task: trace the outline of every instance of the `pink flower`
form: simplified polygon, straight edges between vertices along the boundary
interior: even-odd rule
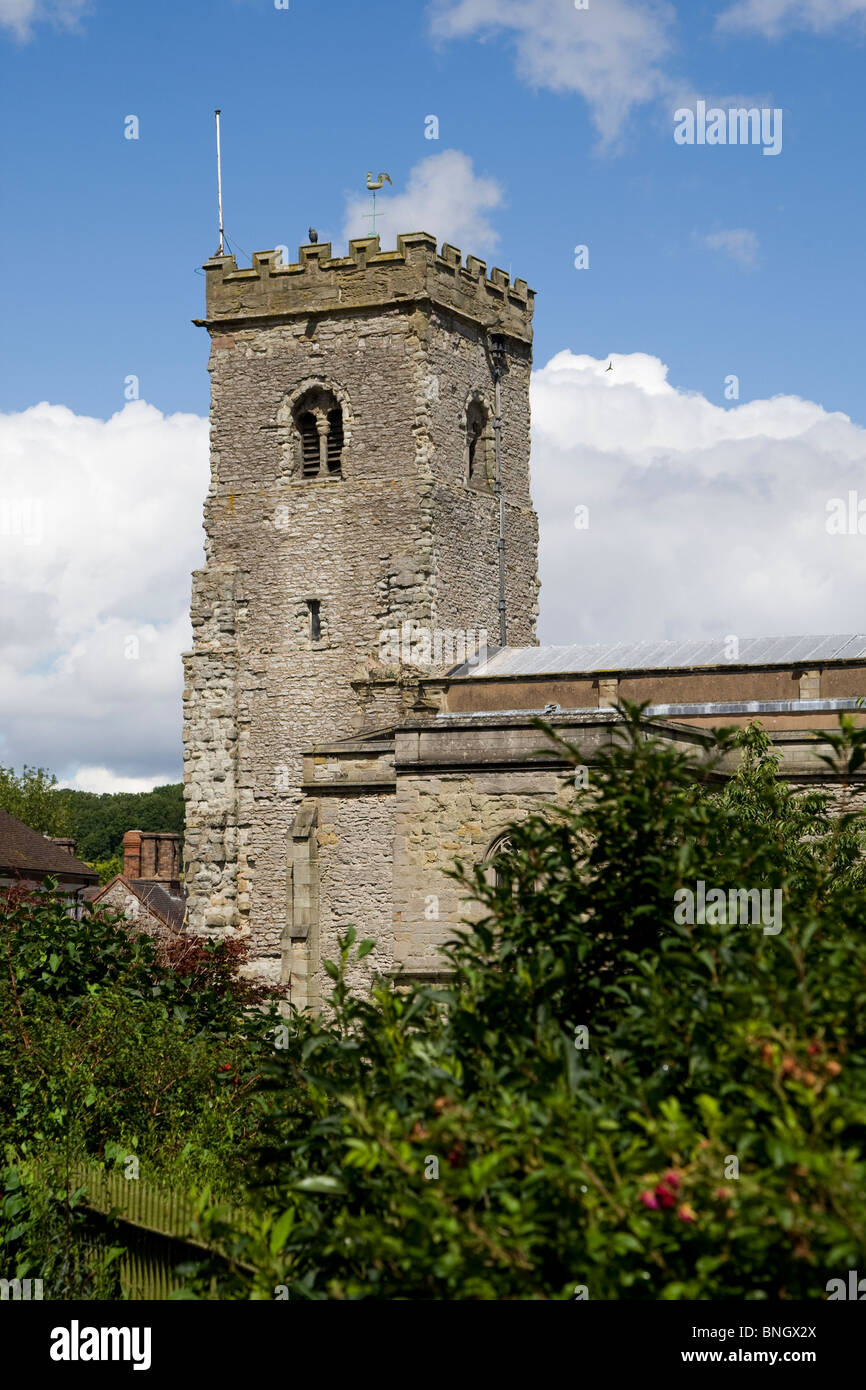
[[[658,1209],[659,1203],[654,1193],[649,1190],[645,1190],[640,1195],[640,1200],[647,1208],[654,1209]]]
[[[678,1174],[673,1170],[668,1170],[664,1175],[662,1181],[667,1186],[675,1191],[677,1190],[680,1184],[680,1179]]]
[[[692,1206],[688,1203],[683,1203],[680,1207],[678,1213],[679,1219],[686,1222],[691,1222],[696,1220],[696,1214]]]

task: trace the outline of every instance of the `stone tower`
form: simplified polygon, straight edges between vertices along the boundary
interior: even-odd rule
[[[382,658],[384,633],[486,630],[492,645],[499,635],[499,502],[495,491],[494,360],[501,371],[501,459],[508,645],[534,644],[537,607],[537,524],[529,493],[529,395],[533,294],[527,285],[460,253],[425,234],[399,236],[397,251],[380,252],[378,236],[351,241],[348,257],[332,258],[329,244],[303,246],[297,264],[282,265],[280,251],[255,254],[252,269],[238,269],[234,257],[217,255],[206,263],[207,327],[211,335],[211,483],[205,506],[206,564],[193,578],[194,651],[185,657],[184,719],[186,822],[185,865],[189,928],[198,932],[248,932],[259,975],[278,978],[281,932],[286,916],[287,837],[301,798],[301,752],[316,744],[396,721],[405,707],[406,675]]]

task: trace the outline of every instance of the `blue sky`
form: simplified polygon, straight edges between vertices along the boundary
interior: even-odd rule
[[[537,289],[536,361],[566,346],[595,355],[640,351],[661,355],[675,384],[721,402],[726,374],[738,374],[742,399],[790,391],[866,419],[866,387],[858,349],[864,315],[863,32],[854,21],[822,33],[792,31],[773,41],[754,31],[717,32],[724,0],[667,6],[665,73],[703,96],[740,94],[784,110],[784,147],[775,159],[754,148],[677,147],[663,99],[634,105],[613,148],[602,148],[593,108],[579,92],[535,88],[516,72],[514,30],[437,41],[430,33],[435,7],[392,0],[293,0],[285,12],[266,0],[148,0],[148,4],[93,0],[70,30],[36,18],[26,43],[1,30],[4,213],[0,233],[7,270],[3,319],[7,356],[0,382],[0,410],[18,410],[44,399],[103,418],[122,404],[124,377],[137,374],[145,397],[164,411],[207,409],[206,340],[189,322],[202,308],[201,262],[215,249],[213,107],[223,106],[226,226],[235,243],[248,251],[305,240],[310,221],[339,240],[347,196],[362,188],[367,168],[388,169],[399,192],[414,164],[443,148],[459,148],[502,187],[497,260]],[[702,240],[730,228],[746,228],[758,239],[757,266],[748,268]],[[574,271],[573,246],[590,246],[590,271]],[[440,142],[424,140],[424,116],[440,117]],[[585,25],[592,13],[577,12],[564,0],[562,21]],[[127,114],[140,117],[140,140],[122,138]]]
[[[366,0],[290,0],[286,10],[269,0],[0,0],[0,243],[5,271],[0,344],[0,765],[46,765],[70,783],[96,790],[147,786],[180,776],[181,652],[189,647],[190,571],[202,563],[202,502],[207,486],[208,337],[190,321],[203,313],[203,263],[217,247],[213,108],[222,107],[225,227],[242,265],[252,251],[304,242],[311,222],[340,254],[348,237],[369,232],[366,171],[388,171],[393,182],[379,200],[383,248],[394,247],[396,232],[424,230],[527,280],[536,291],[531,487],[540,522],[541,642],[553,643],[862,631],[866,570],[866,386],[862,369],[866,0],[587,0]],[[674,112],[701,103],[782,111],[782,151],[767,156],[758,145],[678,145]],[[828,512],[863,488],[863,530],[830,531]],[[589,247],[589,268],[575,269],[575,247]],[[128,378],[138,378],[140,400],[125,396]],[[587,508],[588,527],[573,526],[576,507]],[[137,118],[139,139],[125,139],[128,117]]]

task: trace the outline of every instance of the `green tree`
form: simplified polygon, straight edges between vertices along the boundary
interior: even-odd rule
[[[67,810],[56,789],[57,778],[45,769],[24,765],[19,775],[12,768],[0,767],[0,807],[40,833],[55,836],[67,835],[69,823]]]
[[[272,1298],[281,1286],[294,1298],[539,1299],[759,1299],[823,1297],[827,1281],[856,1265],[866,1244],[866,951],[862,815],[831,816],[823,799],[779,783],[766,741],[756,729],[741,735],[742,770],[723,786],[718,763],[733,739],[720,733],[709,758],[697,760],[647,736],[639,709],[624,706],[615,739],[593,767],[591,783],[566,810],[551,807],[511,828],[512,847],[492,884],[480,868],[457,866],[456,876],[485,907],[484,918],[447,950],[454,976],[445,989],[379,982],[368,1000],[352,997],[343,980],[356,943],[351,932],[334,964],[330,1014],[299,1017],[268,1065],[267,1142],[258,1159],[259,1230],[237,1238],[237,1248],[259,1271],[221,1284],[220,1297]],[[679,921],[676,906],[700,881],[723,890],[782,892],[782,922]],[[856,774],[866,734],[843,722],[833,756],[837,773]],[[213,1238],[231,1236],[215,1210],[205,1222]],[[581,750],[560,744],[578,766]]]
[[[182,836],[184,828],[184,807],[182,783],[162,785],[147,793],[91,793],[65,788],[56,793],[70,828],[69,833],[75,836],[79,855],[88,862],[103,861],[121,853],[123,836],[130,829],[171,832]]]
[[[170,832],[183,836],[184,826],[183,783],[161,785],[146,793],[90,793],[74,789],[58,787],[56,776],[48,770],[25,765],[19,774],[12,768],[0,768],[0,806],[40,833],[75,838],[77,855],[88,863],[104,862],[122,854],[122,838],[129,829]]]
[[[104,885],[110,882],[114,877],[123,872],[124,863],[122,854],[116,854],[107,859],[94,861],[91,866],[98,874],[100,885]]]
[[[0,1240],[26,1264],[50,1243],[57,1202],[32,1177],[38,1156],[59,1150],[94,1157],[134,1149],[147,1173],[189,1188],[211,1183],[218,1204],[201,1195],[200,1237],[231,1261],[203,1259],[189,1275],[192,1296],[228,1298],[389,1299],[763,1299],[824,1297],[828,1281],[857,1266],[866,1242],[866,877],[860,797],[866,733],[845,715],[828,754],[842,791],[842,815],[831,814],[825,797],[786,786],[762,731],[714,735],[706,756],[690,756],[649,736],[639,708],[624,706],[614,736],[570,806],[552,806],[514,826],[494,882],[475,865],[456,865],[455,876],[483,914],[446,948],[452,977],[440,987],[372,978],[369,997],[350,994],[345,981],[372,948],[349,931],[328,971],[333,987],[326,1013],[281,1019],[237,987],[235,946],[178,941],[176,959],[161,962],[108,913],[75,924],[58,901],[15,891],[0,918],[0,1129],[9,1167],[0,1203]],[[678,910],[700,882],[727,895],[765,892],[769,908],[757,921]],[[104,1288],[111,1271],[76,1265],[66,1221],[62,1288]],[[587,759],[547,730],[561,755],[582,766]],[[720,764],[738,743],[738,773],[725,780]],[[230,1205],[254,1210],[241,1226],[227,1214]]]

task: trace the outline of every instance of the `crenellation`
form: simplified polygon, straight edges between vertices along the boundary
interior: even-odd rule
[[[445,243],[438,254],[434,237],[420,233],[399,236],[396,251],[380,251],[378,236],[353,239],[346,257],[332,257],[330,243],[300,246],[296,263],[283,264],[279,250],[255,252],[251,268],[238,268],[234,255],[215,256],[205,263],[207,303],[205,326],[224,332],[222,325],[267,317],[285,318],[328,312],[355,312],[388,302],[432,302],[483,322],[484,326],[529,343],[534,293],[520,278],[511,283],[507,273],[496,267],[488,279],[485,261],[468,254],[463,265],[460,249]]]

